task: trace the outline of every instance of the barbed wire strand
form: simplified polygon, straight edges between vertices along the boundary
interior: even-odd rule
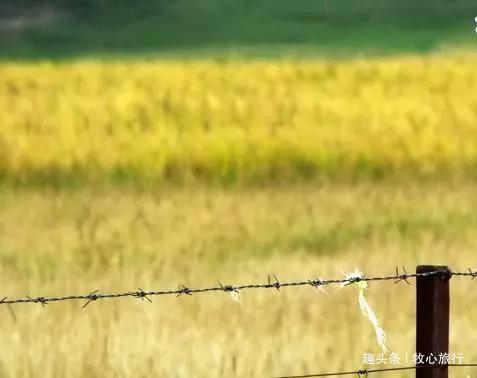
[[[477,271],[474,271],[469,268],[467,272],[454,272],[444,269],[439,269],[434,271],[417,273],[408,273],[403,266],[401,271],[397,266],[394,275],[369,277],[363,276],[356,276],[340,279],[330,279],[324,280],[320,278],[290,282],[280,282],[278,278],[274,275],[272,280],[269,274],[268,281],[264,284],[224,285],[220,283],[218,286],[203,288],[190,288],[180,284],[176,290],[169,290],[146,291],[140,288],[136,291],[123,292],[117,293],[102,293],[98,290],[93,291],[88,294],[82,295],[69,295],[53,297],[40,296],[36,297],[31,297],[27,295],[23,298],[9,299],[7,295],[0,300],[0,305],[9,305],[25,303],[35,303],[44,306],[52,302],[57,302],[78,300],[82,300],[86,301],[82,308],[87,306],[94,301],[106,299],[115,299],[129,297],[144,300],[151,302],[150,296],[173,295],[180,296],[211,292],[218,292],[239,293],[240,291],[256,289],[274,289],[278,291],[282,288],[291,287],[309,286],[319,289],[326,286],[335,284],[345,286],[360,282],[381,281],[394,281],[394,283],[403,282],[410,284],[409,280],[420,277],[440,276],[448,280],[453,276],[468,277],[472,279],[477,278]]]
[[[303,378],[320,377],[339,376],[354,375],[358,377],[366,377],[370,374],[374,373],[383,372],[400,371],[421,369],[432,368],[455,367],[477,367],[477,364],[440,364],[436,365],[419,365],[406,367],[384,368],[380,369],[360,370],[342,372],[330,373],[317,374],[301,375],[285,376],[275,377],[276,378]]]

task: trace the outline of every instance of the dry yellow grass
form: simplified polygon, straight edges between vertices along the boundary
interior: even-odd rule
[[[442,175],[446,170],[471,175],[477,165],[477,72],[477,56],[471,52],[458,55],[440,56],[401,57],[351,61],[285,62],[101,62],[97,61],[53,64],[0,63],[0,175],[16,181],[108,178],[146,180],[201,178],[213,181],[260,181],[276,178],[284,180],[296,177],[342,177],[379,176],[392,173],[430,175]]]
[[[16,296],[59,295],[100,289],[104,292],[156,288],[174,288],[178,284],[203,286],[214,285],[219,280],[225,283],[265,282],[267,273],[275,273],[283,280],[317,277],[340,277],[343,270],[359,268],[370,274],[392,273],[395,265],[406,265],[410,271],[418,263],[447,263],[457,270],[475,266],[475,247],[477,239],[477,192],[473,184],[447,182],[439,184],[361,184],[354,187],[334,185],[329,187],[291,186],[286,188],[229,190],[195,188],[141,193],[114,189],[51,192],[4,190],[0,195],[0,295]],[[153,304],[130,299],[92,303],[82,311],[80,303],[50,304],[44,309],[39,305],[2,306],[0,313],[0,377],[23,377],[267,377],[281,374],[339,370],[360,367],[362,352],[379,352],[371,326],[359,312],[356,287],[348,287],[342,290],[329,289],[327,295],[308,288],[244,293],[238,305],[226,294],[154,298]],[[414,344],[414,286],[379,283],[370,285],[367,296],[388,334],[390,351],[413,353]],[[474,334],[476,293],[473,281],[454,278],[452,282],[452,351],[464,353],[466,362],[477,361]],[[466,376],[460,369],[454,376]]]

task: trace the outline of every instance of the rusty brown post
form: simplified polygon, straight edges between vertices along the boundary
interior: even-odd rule
[[[417,267],[416,273],[422,273],[442,270],[443,274],[417,277],[416,291],[416,354],[424,356],[424,365],[438,365],[440,354],[449,353],[449,307],[450,303],[449,292],[449,281],[452,275],[447,266],[433,266],[423,265]],[[416,368],[416,378],[448,378],[448,366],[433,368]],[[418,367],[418,361],[416,361],[416,367]]]

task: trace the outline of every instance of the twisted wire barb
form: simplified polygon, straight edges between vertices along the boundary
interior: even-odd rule
[[[381,281],[394,281],[394,283],[403,282],[410,284],[409,279],[421,277],[440,276],[447,279],[453,276],[469,277],[473,279],[477,277],[477,271],[469,270],[465,272],[452,272],[443,269],[439,269],[434,271],[417,273],[408,273],[403,266],[402,271],[397,268],[395,275],[370,277],[362,276],[354,276],[349,278],[337,279],[313,279],[289,282],[280,282],[277,277],[273,274],[274,282],[269,275],[268,280],[266,284],[247,284],[235,286],[228,284],[205,288],[189,288],[180,284],[176,290],[169,290],[146,291],[140,288],[136,291],[123,292],[119,293],[101,293],[98,289],[85,295],[71,295],[52,297],[41,296],[32,298],[28,296],[21,298],[9,299],[5,296],[0,301],[0,305],[8,304],[35,303],[44,306],[51,302],[55,302],[77,300],[85,300],[84,308],[94,301],[106,299],[115,299],[129,297],[144,300],[151,302],[150,297],[154,296],[169,295],[174,295],[179,296],[210,292],[216,292],[237,293],[244,290],[259,289],[274,289],[278,291],[282,288],[287,287],[311,286],[317,289],[330,285],[349,285],[360,282]]]
[[[386,368],[378,369],[348,371],[344,372],[328,373],[317,374],[301,375],[288,376],[274,377],[277,378],[303,378],[320,377],[339,376],[354,375],[358,377],[366,377],[370,374],[374,373],[383,372],[400,371],[422,369],[438,368],[451,367],[477,367],[477,364],[439,364],[435,365],[420,365],[405,367]]]

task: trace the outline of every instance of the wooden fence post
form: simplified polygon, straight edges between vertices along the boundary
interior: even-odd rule
[[[424,362],[416,361],[416,366],[423,364],[427,365],[431,364],[438,365],[440,354],[449,353],[449,306],[450,302],[449,293],[449,281],[451,277],[451,272],[447,266],[430,266],[425,265],[418,266],[416,272],[421,273],[443,270],[443,274],[417,277],[416,291],[416,354],[424,356]],[[448,378],[448,366],[434,368],[416,368],[416,378]],[[435,357],[438,361],[433,361]]]

